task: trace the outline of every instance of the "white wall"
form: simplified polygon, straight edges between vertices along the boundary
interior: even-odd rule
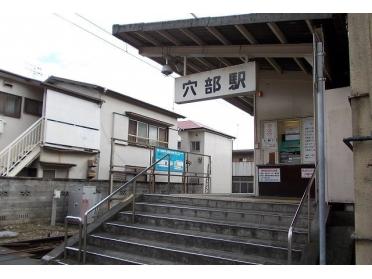
[[[24,113],[24,108],[25,100],[23,97],[22,101],[21,112],[21,118],[16,118],[8,117],[0,114],[0,119],[4,120],[6,124],[4,126],[4,132],[0,136],[0,151],[10,143],[29,127],[35,122],[40,118],[40,117]],[[7,93],[32,99],[36,100],[43,101],[43,88],[26,84],[8,79],[5,80],[13,85],[12,89],[4,86],[4,77],[0,77],[0,91]]]
[[[232,193],[232,156],[233,140],[225,137],[207,132],[204,132],[204,154],[211,156],[211,193]]]
[[[254,176],[255,168],[254,162],[234,162],[232,163],[233,169],[233,176]]]
[[[352,121],[351,108],[348,99],[351,92],[349,87],[342,88],[325,91],[325,115],[326,149],[326,200],[329,202],[354,203],[354,183],[353,179],[354,175],[353,164],[353,153],[343,142],[343,138],[352,137]]]

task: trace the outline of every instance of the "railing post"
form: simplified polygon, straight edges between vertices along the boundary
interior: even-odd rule
[[[87,214],[85,214],[84,217],[84,221],[83,225],[84,231],[84,243],[83,247],[84,245],[83,256],[83,264],[87,263],[86,262],[86,257],[87,241]]]
[[[292,239],[293,231],[293,227],[290,227],[290,228],[288,232],[288,257],[287,261],[288,265],[291,265],[292,263]]]
[[[65,218],[64,231],[65,229],[64,242],[64,259],[68,258],[67,257],[67,249],[66,251],[67,245],[67,241],[68,235],[67,228],[68,218]]]
[[[171,168],[170,164],[171,160],[170,159],[170,154],[168,154],[168,189],[170,192],[170,166]]]
[[[132,222],[134,225],[135,221],[135,202],[136,186],[136,181],[133,181],[133,196],[132,200],[133,198],[132,209]]]
[[[7,168],[6,173],[7,177],[9,175],[10,163],[11,152],[12,148],[9,148],[8,152],[7,161]]]
[[[310,233],[311,229],[310,218],[310,207],[311,209],[310,203],[311,187],[312,186],[310,186],[308,194],[308,206],[307,219],[308,235],[308,243],[310,243]]]
[[[82,246],[82,223],[80,219],[79,226],[79,248],[78,261],[80,264],[81,260]]]

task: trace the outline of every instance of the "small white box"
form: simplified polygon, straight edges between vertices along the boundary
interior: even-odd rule
[[[53,198],[58,199],[61,197],[61,191],[59,190],[54,190],[54,193]]]

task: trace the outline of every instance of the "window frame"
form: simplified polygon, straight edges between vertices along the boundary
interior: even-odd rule
[[[42,113],[43,107],[43,102],[41,101],[29,98],[26,98],[25,96],[24,101],[23,112],[27,114],[28,114],[41,117],[43,112]],[[27,110],[27,106],[28,102],[34,103],[38,103],[36,104],[40,105],[40,113],[35,113],[28,111]]]
[[[190,151],[193,152],[200,152],[201,148],[200,150],[200,141],[191,141],[190,146],[191,144],[190,149]],[[193,148],[194,143],[196,148],[196,145],[198,145],[198,149],[194,148],[196,149]]]
[[[148,146],[163,147],[168,148],[169,140],[169,131],[168,127],[159,126],[152,123],[148,123],[140,120],[132,119],[134,118],[129,118],[129,122],[132,122],[131,121],[136,123],[136,134],[134,135],[130,133],[129,132],[129,128],[130,124],[128,127],[128,142],[134,144],[144,145]],[[146,137],[139,136],[139,123],[146,125]],[[157,132],[157,138],[156,140],[152,139],[149,138],[149,135],[150,127],[152,127],[156,128]],[[163,130],[165,133],[165,141],[160,140],[160,130]]]
[[[253,176],[233,176],[232,181],[232,193],[249,194],[254,194],[254,180]],[[238,192],[234,192],[234,184],[238,184],[239,191]],[[241,184],[247,184],[247,191],[245,192],[242,191],[243,185]],[[252,191],[248,191],[251,187]]]
[[[3,115],[7,117],[18,118],[18,119],[21,118],[22,104],[22,96],[20,96],[0,91],[0,101],[2,96],[5,100],[4,102],[0,102],[0,115]],[[5,109],[7,102],[7,97],[10,97],[8,96],[16,98],[14,99],[19,101],[19,102],[17,110],[13,113],[9,114],[10,113],[6,113]]]

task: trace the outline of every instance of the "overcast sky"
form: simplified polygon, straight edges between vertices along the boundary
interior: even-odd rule
[[[39,79],[44,79],[50,75],[54,75],[100,85],[153,104],[179,113],[237,138],[234,143],[234,149],[253,148],[253,118],[246,113],[222,100],[216,100],[180,105],[174,105],[174,77],[166,77],[160,73],[160,66],[143,57],[139,56],[136,49],[126,45],[121,41],[93,26],[79,16],[83,16],[111,33],[113,24],[123,24],[193,18],[190,12],[199,17],[241,14],[255,12],[272,11],[273,5],[254,6],[248,5],[251,1],[238,0],[220,1],[197,1],[193,0],[183,1],[118,1],[107,0],[98,2],[88,1],[60,1],[59,6],[55,5],[51,9],[47,4],[51,1],[41,1],[44,5],[38,4],[40,1],[25,1],[20,4],[13,2],[9,10],[3,5],[1,9],[0,26],[0,68],[23,75],[31,76],[33,67],[40,67],[42,75]],[[114,47],[60,18],[60,16],[101,37],[158,68],[156,69],[128,54],[124,51]],[[274,3],[278,1],[264,1]]]

